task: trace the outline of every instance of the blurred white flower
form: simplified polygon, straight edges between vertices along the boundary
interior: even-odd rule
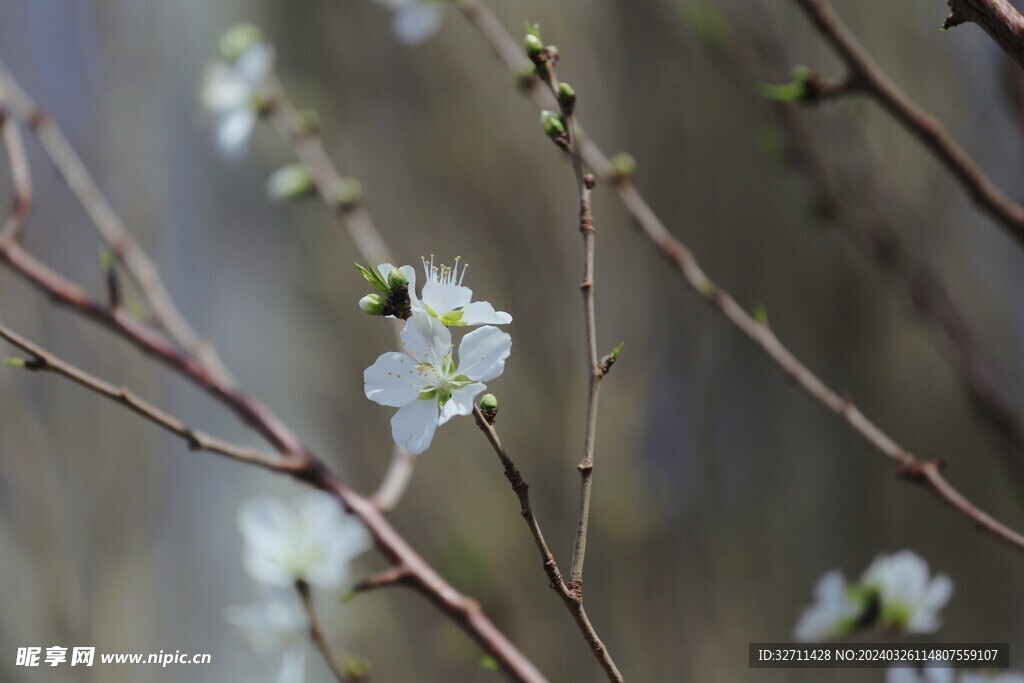
[[[309,626],[307,615],[295,601],[270,600],[245,606],[230,606],[225,609],[224,618],[239,630],[249,645],[259,653],[283,653],[282,663],[278,674],[277,683],[302,683],[305,677],[306,646]]]
[[[393,29],[396,36],[401,42],[412,45],[424,42],[432,37],[440,30],[444,17],[444,8],[439,0],[374,0],[379,4],[393,11],[394,15]]]
[[[406,322],[400,335],[405,353],[391,352],[383,354],[364,373],[364,390],[367,398],[381,405],[400,408],[391,421],[393,437],[396,443],[412,455],[422,453],[429,447],[436,429],[456,415],[469,415],[472,411],[475,397],[487,388],[483,383],[500,376],[511,350],[511,337],[492,326],[480,327],[461,339],[456,363],[450,331],[434,317],[416,312]]]
[[[325,493],[313,491],[303,495],[290,505],[277,499],[259,498],[244,503],[239,510],[238,523],[245,542],[243,559],[246,570],[255,580],[271,586],[291,588],[299,579],[314,587],[326,590],[337,590],[347,579],[351,561],[371,546],[370,536],[360,520],[344,513],[337,501]]]
[[[928,564],[911,550],[905,550],[886,556],[879,556],[863,575],[862,584],[867,588],[877,592],[881,608],[881,623],[884,628],[910,633],[932,633],[941,626],[940,612],[953,594],[953,581],[944,574],[929,578]]]
[[[834,569],[821,577],[815,587],[814,592],[815,602],[804,611],[795,628],[794,637],[800,642],[819,642],[848,635],[853,629],[857,620],[864,608],[863,600],[858,598],[840,571]]]
[[[886,683],[953,683],[955,676],[955,670],[941,663],[940,665],[928,666],[920,670],[910,667],[892,667],[887,670]]]
[[[254,27],[240,26],[230,30],[222,40],[222,50],[225,54],[225,59],[207,65],[200,94],[203,105],[217,116],[215,135],[216,146],[225,156],[235,157],[243,152],[258,120],[261,93],[272,70],[274,55],[273,49],[259,39],[259,32]],[[241,45],[241,38],[228,39],[243,35],[246,42]]]
[[[453,266],[435,265],[433,257],[428,261],[423,259],[422,263],[425,276],[425,282],[420,297],[416,293],[416,273],[412,266],[406,265],[398,268],[408,281],[408,290],[413,313],[421,312],[435,317],[447,326],[497,325],[510,323],[513,319],[508,313],[496,311],[490,303],[485,301],[472,302],[472,290],[462,284],[467,267],[463,265],[459,270],[460,260],[456,258]],[[395,266],[386,263],[379,266],[378,270],[385,279]]]

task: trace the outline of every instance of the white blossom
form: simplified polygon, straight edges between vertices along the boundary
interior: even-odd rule
[[[424,42],[432,37],[440,30],[444,17],[444,8],[439,0],[374,0],[379,4],[391,10],[394,14],[393,29],[396,36],[401,42],[412,45]]]
[[[944,574],[929,578],[928,564],[920,557],[909,549],[886,556],[879,556],[866,571],[862,580],[864,586],[877,592],[881,607],[881,622],[884,627],[908,633],[932,633],[941,626],[940,611],[951,598],[953,591],[953,581]]]
[[[393,438],[397,444],[411,454],[420,454],[429,447],[436,429],[456,415],[469,415],[472,411],[475,397],[485,390],[485,382],[498,377],[503,372],[505,361],[511,352],[511,336],[491,326],[485,326],[468,333],[461,341],[456,362],[450,331],[434,317],[416,312],[406,322],[401,333],[404,353],[394,352],[384,353],[364,373],[364,390],[367,398],[381,405],[400,408],[391,421]]]
[[[251,648],[261,653],[282,653],[282,661],[276,683],[303,683],[305,676],[306,647],[309,625],[307,615],[294,600],[272,599],[245,606],[230,606],[225,609],[224,615],[226,620],[238,629]]]
[[[236,157],[244,151],[257,122],[260,96],[273,67],[274,53],[272,47],[258,40],[254,40],[231,61],[220,60],[207,65],[201,90],[201,100],[204,106],[215,114],[217,119],[215,127],[215,141],[218,148],[225,156]]]
[[[316,588],[336,591],[347,578],[351,561],[370,547],[370,537],[362,523],[354,517],[345,514],[336,500],[325,493],[313,491],[302,495],[292,504],[269,498],[259,498],[246,502],[239,510],[238,523],[245,542],[243,558],[245,569],[257,581],[274,587],[290,587],[301,580]]]
[[[420,296],[416,292],[416,272],[412,266],[406,265],[397,268],[408,279],[408,290],[413,313],[425,313],[438,319],[447,326],[500,325],[510,323],[513,319],[508,313],[496,311],[490,303],[485,301],[472,301],[472,290],[462,284],[468,266],[463,265],[460,270],[460,259],[456,258],[453,266],[435,265],[433,257],[429,261],[422,259],[425,281]],[[386,281],[388,274],[396,267],[386,263],[379,266],[378,269]]]
[[[815,602],[804,611],[796,626],[794,636],[799,642],[818,642],[849,635],[864,607],[863,601],[856,596],[841,572],[833,570],[821,577],[815,587],[814,592]]]

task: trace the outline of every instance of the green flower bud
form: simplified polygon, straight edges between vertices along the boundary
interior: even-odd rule
[[[559,135],[565,134],[566,130],[560,115],[555,112],[548,110],[541,111],[540,121],[544,132],[548,137],[554,138]]]
[[[560,82],[558,89],[558,100],[564,111],[571,112],[576,102],[576,94],[573,88],[567,82]]]
[[[392,291],[397,290],[408,285],[408,279],[398,268],[392,268],[387,277],[387,281],[388,285]]]
[[[357,180],[353,178],[340,178],[335,188],[335,196],[343,208],[351,208],[360,202],[362,198],[362,190],[361,183]]]
[[[272,174],[268,180],[266,186],[267,193],[270,198],[280,202],[297,200],[311,195],[315,189],[314,181],[309,170],[304,164],[295,163],[281,167]]]
[[[480,400],[479,407],[485,418],[488,423],[494,425],[498,411],[498,402],[496,397],[492,394],[488,393],[483,396]]]
[[[250,47],[262,39],[262,32],[257,26],[250,24],[239,24],[228,29],[221,38],[219,44],[220,53],[224,59],[230,63],[234,63]]]
[[[369,315],[382,316],[389,306],[387,300],[378,294],[370,293],[359,300],[359,308]]]
[[[621,152],[616,154],[611,158],[612,172],[613,178],[620,180],[631,178],[635,172],[637,164],[635,158],[627,152]]]
[[[536,61],[540,59],[543,53],[544,49],[543,43],[539,37],[533,33],[528,33],[524,39],[524,48],[527,55],[532,61]]]

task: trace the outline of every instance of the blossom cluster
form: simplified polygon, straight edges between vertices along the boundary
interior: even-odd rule
[[[372,546],[369,533],[358,519],[344,513],[337,500],[324,493],[314,491],[305,494],[291,504],[273,498],[258,498],[244,503],[238,512],[238,524],[244,541],[243,564],[248,574],[265,589],[265,598],[247,606],[229,606],[225,611],[226,620],[238,628],[253,650],[264,653],[282,653],[282,660],[277,679],[278,683],[300,683],[304,680],[309,619],[293,591],[297,583],[327,591],[336,591],[348,581],[351,562]]]
[[[931,577],[927,563],[911,550],[877,557],[857,583],[849,583],[839,570],[827,572],[818,582],[814,591],[815,602],[804,611],[795,628],[795,639],[807,642],[825,641],[849,636],[859,631],[878,628],[895,633],[919,634],[935,632],[941,625],[939,613],[952,596],[954,582],[944,574]]]
[[[406,319],[400,335],[402,350],[383,353],[364,373],[364,391],[367,398],[383,406],[398,408],[391,421],[392,435],[396,444],[411,454],[423,453],[430,445],[436,429],[454,417],[472,414],[476,398],[487,388],[485,383],[501,375],[511,350],[511,337],[494,326],[511,322],[511,315],[496,310],[486,301],[472,301],[472,290],[462,284],[467,268],[456,259],[454,266],[436,265],[432,259],[423,261],[425,280],[421,293],[416,293],[416,270],[408,265],[397,267],[384,263],[374,270],[358,266],[364,277],[377,292],[360,299],[360,307],[369,314]],[[456,351],[452,335],[452,328],[480,326],[463,336]]]

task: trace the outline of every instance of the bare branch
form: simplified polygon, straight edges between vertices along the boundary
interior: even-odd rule
[[[581,592],[574,590],[566,584],[556,561],[548,546],[532,508],[528,493],[529,487],[502,445],[497,433],[478,406],[474,406],[474,414],[477,424],[484,433],[501,462],[504,473],[520,503],[520,513],[530,530],[552,589],[557,593],[577,624],[584,637],[610,680],[622,682],[622,676],[585,612]]]
[[[860,412],[852,403],[842,398],[808,369],[788,350],[768,327],[757,322],[724,290],[718,287],[706,276],[688,247],[675,237],[651,208],[628,176],[617,175],[611,162],[593,141],[580,136],[581,155],[585,163],[599,177],[613,182],[617,193],[639,228],[680,275],[689,287],[736,328],[752,341],[789,377],[813,399],[839,416],[871,446],[900,468],[919,467],[927,475],[910,479],[923,485],[941,500],[957,510],[982,530],[1024,552],[1024,537],[974,506],[942,478],[935,465],[927,465],[898,444]],[[522,70],[523,60],[508,63],[505,58],[518,43],[508,32],[494,30],[500,25],[486,6],[477,0],[465,0],[461,7],[465,17],[476,27],[488,26],[480,33],[490,41],[499,41],[501,45],[491,44],[508,69]],[[549,107],[549,97],[538,88],[530,87],[525,90],[542,107]]]
[[[31,211],[33,193],[30,171],[20,132],[7,106],[4,85],[0,79],[0,137],[11,174],[13,194],[10,213],[0,227],[0,241],[16,240],[20,238]]]
[[[310,638],[321,655],[332,675],[340,683],[356,683],[361,680],[362,676],[356,676],[344,670],[322,630],[316,613],[310,588],[305,581],[300,580],[296,582],[295,587],[307,617]]]
[[[391,563],[409,568],[411,586],[429,600],[494,658],[512,680],[528,683],[543,683],[547,680],[539,671],[489,619],[475,600],[462,594],[444,580],[389,523],[382,512],[371,500],[360,495],[334,474],[298,437],[289,427],[260,402],[240,391],[229,376],[212,370],[208,365],[120,308],[112,308],[96,301],[80,287],[33,257],[16,239],[0,239],[0,260],[44,294],[55,304],[66,308],[109,330],[193,383],[218,401],[269,442],[282,456],[278,469],[311,486],[333,495],[345,509],[364,523],[380,551]],[[125,405],[148,408],[143,414],[150,418],[161,417],[165,427],[175,426],[172,419],[135,398]],[[50,133],[43,137],[41,122],[36,123],[41,139],[54,140],[55,127],[46,127]],[[72,152],[70,157],[57,156],[70,164],[64,168],[76,168],[77,157]],[[82,201],[88,207],[106,206],[101,196],[97,203]],[[6,87],[14,82],[1,71]],[[222,443],[209,442],[223,450],[232,450]],[[139,260],[125,260],[126,267]],[[132,250],[132,254],[142,254],[141,250]],[[29,114],[39,119],[34,109]]]
[[[944,30],[969,22],[979,25],[1018,65],[1024,68],[1024,18],[1008,0],[947,0],[950,11],[943,25]]]
[[[31,128],[62,178],[74,194],[94,224],[101,236],[124,266],[144,297],[154,317],[171,338],[197,360],[223,384],[233,384],[234,380],[212,345],[200,337],[175,304],[160,276],[154,263],[123,223],[104,196],[89,172],[67,139],[46,112],[38,106],[0,62],[0,80],[17,116]]]
[[[182,439],[190,450],[211,452],[238,461],[279,472],[290,472],[291,466],[274,455],[226,441],[192,428],[179,419],[137,396],[127,388],[113,385],[90,374],[63,360],[17,334],[5,326],[0,325],[0,337],[29,355],[28,359],[21,362],[21,366],[30,371],[47,372],[61,376],[90,391],[122,405],[150,422]]]
[[[267,113],[276,130],[291,146],[296,157],[308,168],[319,196],[331,211],[340,227],[347,232],[360,256],[371,268],[383,263],[395,263],[385,240],[373,221],[361,198],[346,197],[343,191],[345,181],[328,154],[316,126],[303,118],[278,80],[272,77],[269,82],[270,92]],[[403,496],[415,470],[416,459],[396,445],[393,450],[389,466],[372,499],[382,511],[388,512],[395,508]],[[399,327],[394,327],[396,342],[401,346]]]
[[[975,202],[1005,227],[1018,242],[1024,243],[1024,207],[1005,195],[938,121],[911,100],[874,61],[843,23],[826,0],[794,0],[842,59],[850,71],[848,77],[859,84],[858,90],[870,95],[916,138],[953,174]]]

